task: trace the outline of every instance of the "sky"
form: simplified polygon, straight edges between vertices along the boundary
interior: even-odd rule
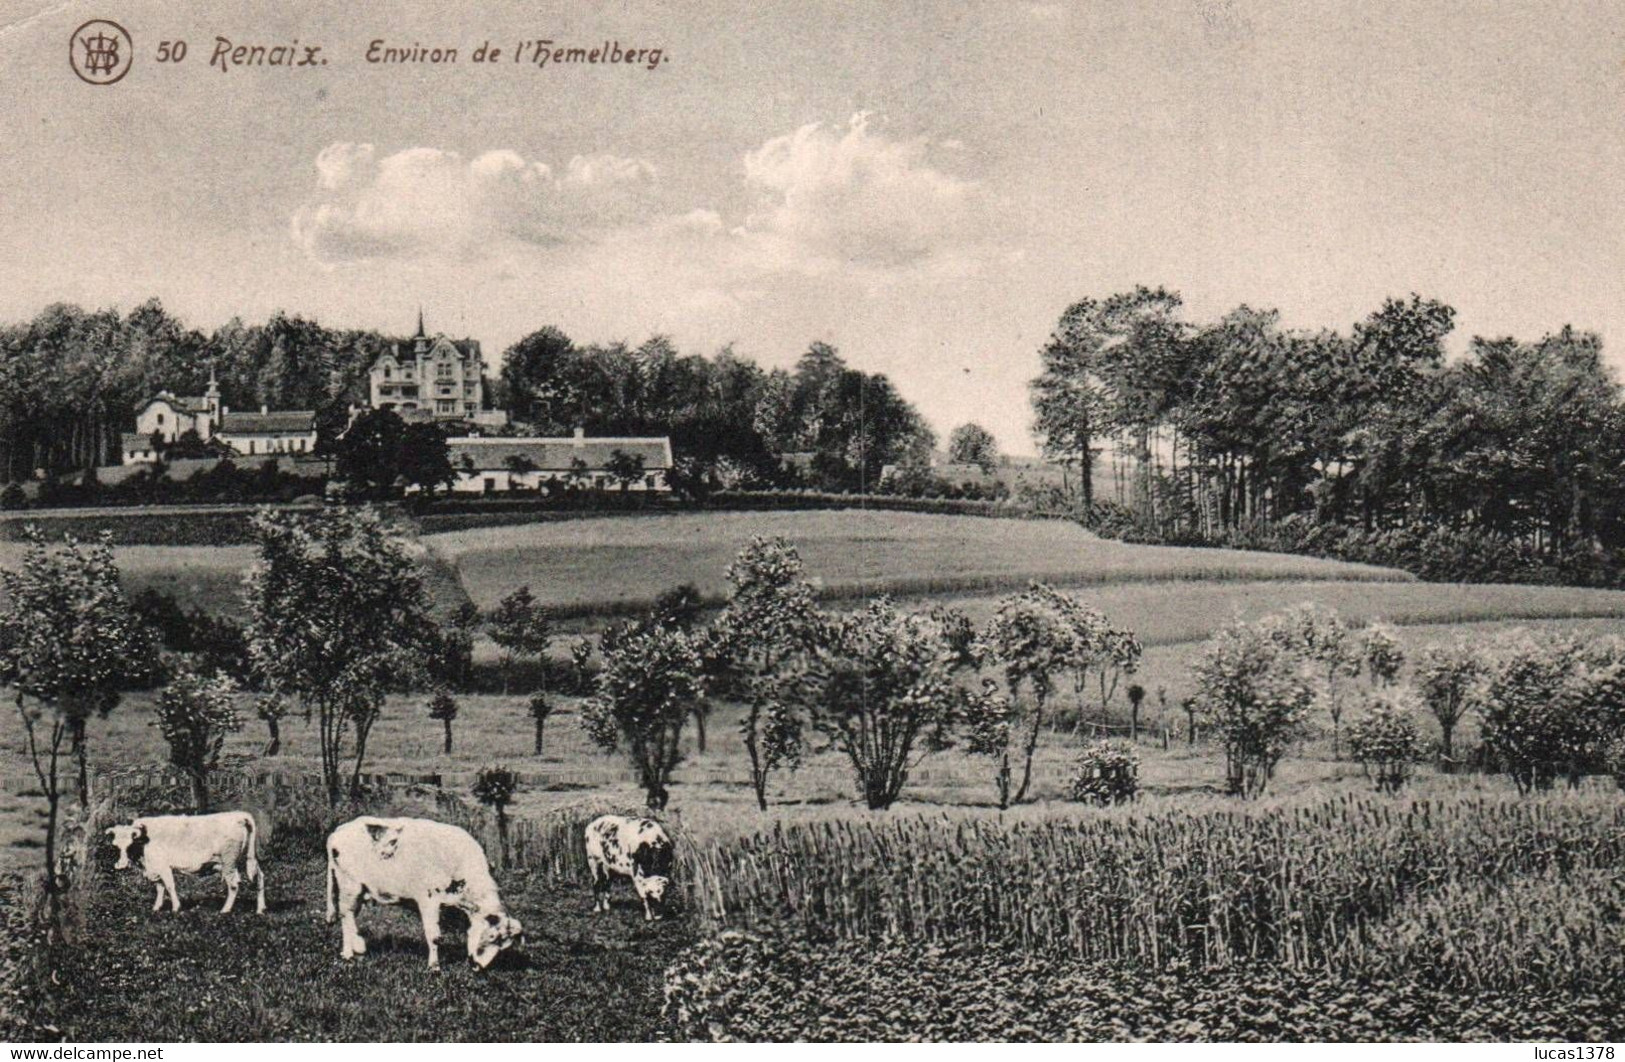
[[[940,433],[972,419],[992,430],[1008,453],[1033,453],[1027,387],[1044,341],[1069,303],[1144,284],[1180,291],[1191,320],[1208,320],[1241,303],[1279,309],[1288,327],[1346,329],[1388,297],[1420,292],[1458,309],[1456,351],[1473,335],[1536,337],[1567,324],[1598,332],[1617,366],[1625,357],[1625,8],[1609,3],[1322,2],[907,2],[405,4],[0,0],[0,320],[26,319],[53,301],[128,309],[153,296],[200,330],[285,309],[337,326],[409,333],[421,304],[430,330],[481,339],[489,360],[527,332],[552,323],[582,343],[670,335],[685,352],[713,353],[725,344],[767,366],[790,366],[813,340],[833,343],[854,367],[889,374]],[[109,86],[82,83],[67,59],[74,29],[91,18],[115,18],[135,42],[129,75]],[[659,64],[534,64],[514,43],[542,39],[564,46],[661,49]],[[220,37],[235,45],[319,45],[327,64],[306,68],[212,65]],[[456,64],[368,64],[372,41],[460,50]],[[180,64],[155,60],[164,40],[188,42]],[[491,64],[470,61],[485,41],[504,53]]]

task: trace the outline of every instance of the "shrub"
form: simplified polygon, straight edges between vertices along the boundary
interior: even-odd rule
[[[13,482],[7,484],[0,492],[0,510],[11,511],[26,508],[27,504],[27,497],[20,484]]]
[[[1133,801],[1138,791],[1139,755],[1129,743],[1112,740],[1102,740],[1085,747],[1079,756],[1070,786],[1070,797],[1076,801],[1104,805]]]
[[[1490,657],[1485,680],[1474,689],[1474,703],[1481,717],[1481,730],[1486,750],[1523,793],[1548,789],[1561,772],[1577,773],[1592,741],[1584,711],[1584,678],[1581,661],[1573,643],[1557,639],[1541,639],[1520,630],[1501,640]]]
[[[1295,656],[1276,641],[1267,628],[1237,622],[1213,635],[1194,669],[1196,688],[1193,705],[1205,724],[1218,733],[1225,749],[1228,791],[1254,797],[1262,792],[1281,758],[1302,733],[1314,696],[1310,684],[1300,672]]]
[[[1410,714],[1400,706],[1388,701],[1376,700],[1371,705],[1367,713],[1352,724],[1349,730],[1349,748],[1356,761],[1360,762],[1368,778],[1372,779],[1379,791],[1397,792],[1407,779],[1412,765],[1419,757],[1421,746],[1418,730]]]

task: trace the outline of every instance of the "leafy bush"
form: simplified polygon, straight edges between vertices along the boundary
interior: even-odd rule
[[[1079,757],[1069,786],[1071,798],[1076,801],[1105,805],[1132,801],[1138,790],[1139,755],[1133,746],[1125,742],[1113,740],[1102,740],[1085,747]]]
[[[1489,657],[1485,679],[1473,692],[1485,748],[1523,793],[1548,788],[1562,772],[1577,773],[1593,739],[1583,709],[1585,692],[1583,664],[1574,643],[1562,639],[1540,638],[1521,630],[1501,639]]]
[[[1207,726],[1218,734],[1225,750],[1228,791],[1250,797],[1260,795],[1285,752],[1300,736],[1315,696],[1309,683],[1300,672],[1295,655],[1276,640],[1267,626],[1236,623],[1217,632],[1209,641],[1193,670],[1196,682],[1195,707]]]
[[[28,503],[26,495],[21,485],[15,482],[10,482],[0,492],[0,510],[11,511],[26,508]]]
[[[1397,792],[1407,779],[1413,763],[1419,758],[1421,743],[1417,728],[1410,714],[1401,706],[1390,701],[1374,700],[1367,713],[1352,724],[1349,730],[1350,751],[1380,791]]]

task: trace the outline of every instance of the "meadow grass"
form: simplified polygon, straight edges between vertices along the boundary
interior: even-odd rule
[[[781,512],[724,512],[535,524],[424,536],[425,543],[455,565],[472,600],[487,608],[519,584],[528,584],[543,602],[564,615],[615,614],[642,607],[664,588],[690,582],[714,602],[726,594],[725,569],[754,535],[782,535],[798,547],[810,577],[828,597],[843,598],[879,593],[934,594],[1007,589],[1037,579],[1068,585],[1179,580],[1299,579],[1410,580],[1396,570],[1302,557],[1242,551],[1129,545],[1101,539],[1070,522],[1002,519],[850,510]]]

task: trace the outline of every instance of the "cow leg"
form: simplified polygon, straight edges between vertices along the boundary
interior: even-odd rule
[[[360,888],[341,881],[339,889],[339,904],[341,919],[342,935],[341,958],[349,959],[366,952],[366,942],[359,932],[356,920],[356,914],[360,906],[362,897]]]
[[[156,883],[156,892],[154,904],[152,910],[154,914],[158,913],[162,908],[163,902],[165,898],[165,890],[162,881],[158,880]]]
[[[606,868],[601,861],[594,860],[591,865],[593,897],[593,913],[610,910],[608,895],[610,879]]]
[[[173,912],[178,914],[181,909],[172,868],[165,866],[159,870],[162,888],[167,891]]]
[[[232,910],[238,894],[241,877],[240,872],[234,867],[223,867],[221,875],[226,885],[227,895],[221,913],[228,913]]]
[[[420,899],[418,904],[428,951],[428,965],[430,969],[439,969],[439,962],[438,946],[440,938],[439,923],[442,908],[438,900]]]
[[[262,866],[256,861],[252,861],[249,865],[250,875],[257,883],[257,893],[256,912],[263,915],[266,910],[265,886]]]

